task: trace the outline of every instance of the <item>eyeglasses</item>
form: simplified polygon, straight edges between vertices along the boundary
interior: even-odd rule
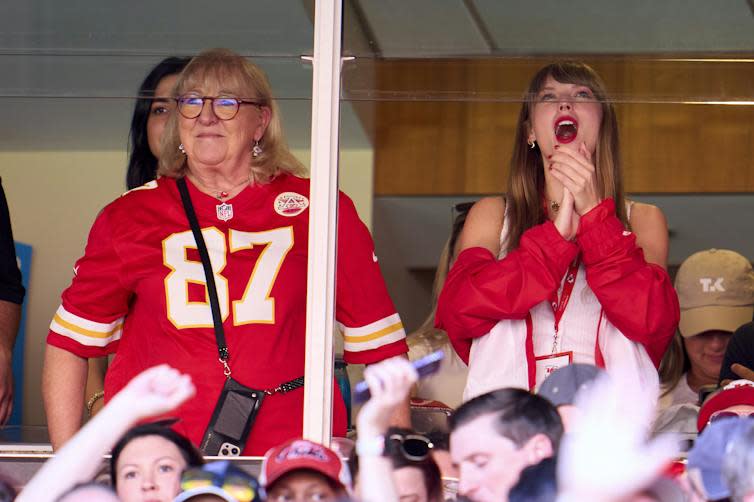
[[[422,461],[426,459],[434,445],[427,437],[416,434],[393,434],[388,437],[388,441],[394,441],[399,444],[401,453],[406,459],[413,461]]]
[[[182,476],[181,481],[181,490],[186,491],[197,488],[211,486],[216,486],[222,489],[229,495],[239,502],[251,502],[257,498],[257,491],[251,479],[242,475],[234,474],[227,474],[223,477],[199,468],[193,468],[185,471]]]
[[[176,98],[178,111],[184,117],[188,119],[192,119],[197,117],[201,114],[206,101],[211,102],[212,110],[219,120],[231,120],[237,115],[241,104],[249,104],[260,107],[264,104],[258,101],[228,97],[193,96],[189,95]]]
[[[709,419],[708,424],[727,418],[740,418],[738,417],[747,418],[754,418],[754,412],[740,412],[721,410],[722,411],[717,411],[711,414]]]

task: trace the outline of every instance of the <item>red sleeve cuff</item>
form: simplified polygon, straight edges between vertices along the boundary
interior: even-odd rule
[[[612,253],[621,242],[628,238],[632,240],[630,247],[634,245],[635,237],[632,233],[627,231],[615,213],[615,204],[612,197],[604,200],[597,206],[581,217],[579,229],[577,233],[577,241],[582,251],[582,255],[585,265],[595,264]]]
[[[50,330],[47,337],[46,343],[71,353],[82,358],[93,358],[104,357],[116,351],[120,340],[116,340],[103,347],[94,347],[81,344],[67,337]]]
[[[526,242],[531,240],[541,251],[550,263],[550,267],[554,277],[562,277],[565,273],[568,267],[576,257],[579,249],[578,245],[574,242],[566,240],[560,233],[552,221],[549,220],[544,223],[533,227],[524,232],[521,241],[521,247],[531,246],[532,242]]]

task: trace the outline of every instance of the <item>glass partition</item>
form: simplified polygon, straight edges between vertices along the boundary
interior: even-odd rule
[[[232,1],[210,6],[193,2],[140,2],[108,5],[86,0],[69,4],[38,0],[5,2],[0,11],[0,103],[4,112],[0,117],[0,174],[10,207],[15,239],[32,246],[33,259],[24,332],[23,391],[18,393],[25,425],[45,424],[45,417],[40,392],[42,363],[49,323],[60,303],[60,293],[71,283],[73,263],[83,254],[89,230],[101,209],[126,191],[125,181],[130,123],[140,83],[154,65],[167,56],[189,56],[213,47],[227,47],[251,59],[267,73],[281,110],[285,138],[295,156],[308,167],[311,123],[313,28],[313,3],[291,0],[275,2]],[[202,294],[189,288],[188,296]],[[239,355],[235,364],[244,364]]]
[[[374,156],[374,235],[384,274],[408,332],[418,328],[431,310],[431,287],[440,252],[450,232],[454,205],[505,192],[517,118],[528,82],[539,68],[553,61],[576,60],[588,63],[601,75],[616,110],[620,134],[624,187],[630,198],[655,204],[665,212],[671,234],[669,256],[670,271],[694,251],[713,247],[730,248],[754,259],[751,219],[744,216],[754,209],[754,168],[749,150],[754,132],[754,15],[751,2],[733,2],[721,7],[699,1],[663,4],[579,1],[566,5],[548,0],[523,3],[507,1],[413,2],[358,0],[345,2],[343,100],[358,110],[372,141]]]

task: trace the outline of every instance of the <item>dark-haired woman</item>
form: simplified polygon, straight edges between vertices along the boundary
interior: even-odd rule
[[[113,448],[110,464],[111,482],[122,502],[138,502],[150,500],[172,501],[180,491],[181,474],[185,469],[203,465],[204,461],[201,454],[188,439],[168,427],[158,424],[146,424],[129,429]]]
[[[140,85],[131,123],[129,137],[129,160],[126,178],[126,183],[129,190],[136,188],[156,178],[162,133],[171,111],[175,106],[175,102],[171,93],[178,75],[189,62],[191,58],[173,57],[165,58],[153,68]]]
[[[621,181],[617,121],[600,77],[586,64],[563,62],[542,67],[531,82],[519,115],[506,197],[486,198],[473,205],[460,238],[460,253],[448,277],[438,304],[437,325],[447,331],[458,353],[469,365],[469,375],[464,394],[465,399],[502,387],[536,388],[554,369],[573,362],[590,363],[609,369],[620,364],[626,366],[645,384],[657,386],[657,367],[679,320],[678,301],[665,269],[668,246],[667,224],[661,211],[655,206],[625,201]]]

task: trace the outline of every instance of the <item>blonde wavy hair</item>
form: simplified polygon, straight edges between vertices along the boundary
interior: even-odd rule
[[[529,148],[527,141],[531,128],[531,114],[538,101],[538,96],[549,76],[559,83],[584,85],[590,89],[602,108],[602,118],[595,155],[598,194],[604,198],[612,197],[615,201],[616,215],[628,229],[622,181],[617,118],[612,104],[608,99],[604,84],[598,74],[588,65],[578,62],[559,62],[545,66],[532,78],[519,114],[511,159],[506,202],[510,225],[506,246],[507,252],[517,248],[521,237],[526,230],[545,221],[547,215],[543,204],[544,190],[544,168],[539,147]]]
[[[173,91],[173,96],[180,96],[189,90],[206,85],[207,82],[222,83],[222,87],[232,89],[238,93],[238,97],[258,101],[270,110],[270,121],[259,143],[263,150],[257,157],[252,157],[250,168],[250,180],[254,183],[266,183],[282,172],[303,176],[307,170],[291,153],[284,138],[278,105],[273,97],[270,85],[264,72],[260,68],[243,57],[228,49],[217,48],[205,51],[193,58],[179,76]],[[176,178],[184,176],[187,168],[186,156],[179,151],[180,140],[178,124],[180,117],[178,111],[174,110],[166,125],[162,140],[158,174],[164,176]]]

